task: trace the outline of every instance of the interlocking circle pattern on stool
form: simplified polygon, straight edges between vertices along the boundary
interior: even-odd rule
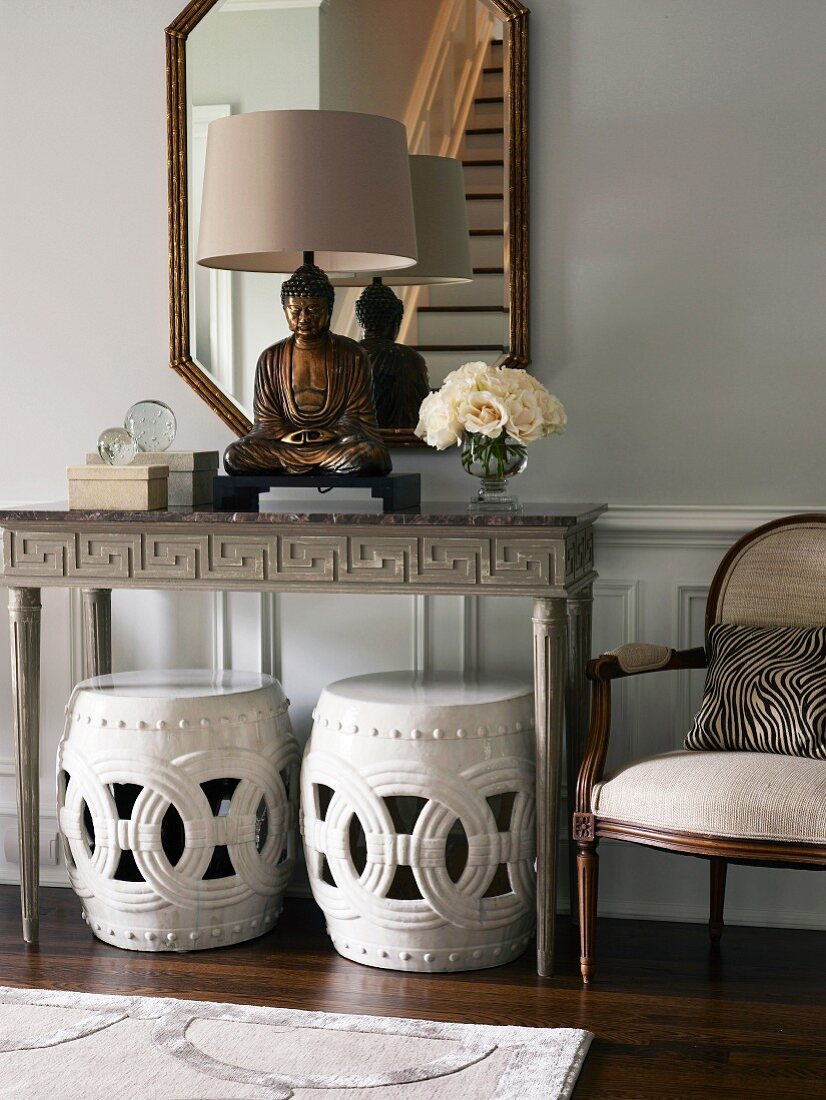
[[[323,696],[301,770],[302,831],[311,885],[337,950],[358,961],[389,968],[427,970],[468,969],[504,963],[525,949],[533,925],[535,884],[535,821],[533,745],[529,724],[512,713],[502,722],[502,710],[529,708],[531,695],[523,691],[517,700],[480,700],[476,705],[476,725],[490,717],[485,734],[472,739],[422,736],[390,738],[353,736],[352,706],[346,709],[346,722],[330,717],[350,682],[334,684],[335,697]],[[357,680],[360,707],[364,710],[365,681]],[[406,683],[398,685],[399,709],[405,704]],[[421,710],[417,709],[419,725],[426,726]]]
[[[295,861],[299,756],[280,686],[272,678],[223,673],[219,689],[209,695],[204,673],[179,673],[178,696],[149,695],[158,685],[147,680],[145,699],[131,674],[128,697],[118,694],[119,677],[106,677],[80,684],[68,709],[66,730],[58,751],[58,816],[72,885],[84,904],[84,917],[98,937],[122,947],[146,950],[189,950],[243,941],[267,930],[276,920]],[[150,712],[152,721],[136,716]]]

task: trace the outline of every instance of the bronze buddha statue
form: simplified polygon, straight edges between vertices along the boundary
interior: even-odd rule
[[[355,306],[357,319],[364,332],[361,343],[371,361],[378,425],[383,428],[413,428],[418,421],[421,403],[430,391],[426,362],[419,352],[412,348],[396,342],[404,312],[404,305],[391,288],[379,282],[366,287]]]
[[[228,474],[337,474],[379,476],[389,473],[392,464],[377,423],[370,365],[366,352],[354,340],[329,332],[335,292],[324,271],[312,264],[305,264],[282,284],[281,300],[292,335],[262,352],[256,368],[253,429],[226,449],[223,463]]]

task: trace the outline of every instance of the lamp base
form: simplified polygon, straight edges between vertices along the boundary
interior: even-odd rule
[[[220,512],[259,512],[261,494],[273,488],[300,488],[315,489],[322,493],[337,488],[370,488],[372,498],[382,499],[384,513],[418,511],[421,503],[421,478],[419,473],[407,474],[392,474],[380,477],[366,477],[351,475],[238,475],[216,476],[213,481],[213,510]]]

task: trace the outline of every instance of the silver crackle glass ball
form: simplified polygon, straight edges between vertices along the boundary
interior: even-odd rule
[[[104,430],[98,438],[97,445],[98,452],[103,461],[109,465],[129,465],[138,454],[138,446],[133,436],[124,428],[112,427]]]
[[[165,451],[171,446],[176,434],[177,424],[175,415],[169,406],[159,400],[143,400],[133,405],[126,414],[124,425],[136,440],[138,448],[142,451]]]

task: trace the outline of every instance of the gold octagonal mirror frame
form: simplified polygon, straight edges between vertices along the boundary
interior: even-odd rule
[[[186,47],[188,35],[221,0],[191,0],[166,29],[170,335],[170,364],[238,437],[250,432],[251,421],[193,358],[190,337],[188,186],[188,161]],[[497,362],[502,365],[525,368],[529,363],[528,119],[528,9],[518,0],[482,0],[505,24],[508,46],[505,124],[506,138],[507,219],[504,251],[508,272],[509,348]],[[383,429],[384,440],[390,448],[423,446],[409,429]]]

